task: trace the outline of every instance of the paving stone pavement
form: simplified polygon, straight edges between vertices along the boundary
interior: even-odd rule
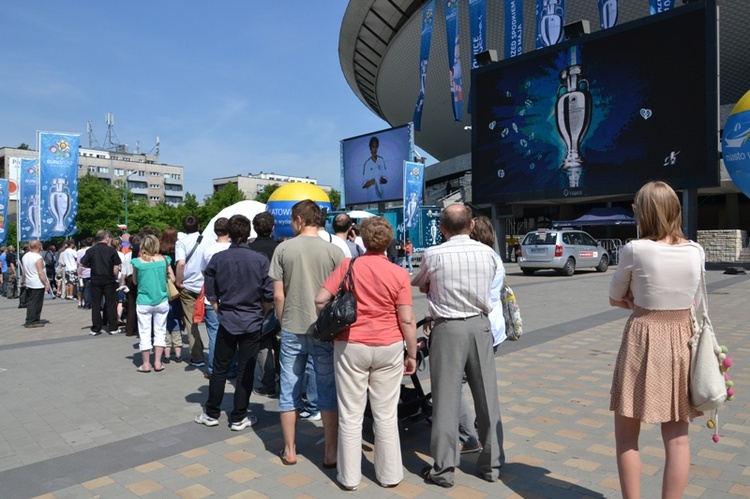
[[[515,264],[508,264],[508,281],[519,298],[526,332],[520,341],[502,344],[496,363],[507,459],[499,482],[488,483],[474,475],[476,455],[464,455],[454,488],[444,489],[423,482],[418,471],[429,462],[429,425],[422,420],[401,431],[405,479],[397,488],[383,489],[375,482],[371,431],[367,427],[363,436],[363,482],[356,492],[343,492],[335,484],[335,470],[322,469],[322,427],[320,422],[301,422],[298,429],[299,463],[284,467],[276,453],[283,447],[276,400],[253,395],[250,407],[259,420],[256,426],[238,433],[228,430],[226,412],[231,409],[231,385],[227,389],[220,426],[209,429],[192,421],[207,396],[207,382],[199,369],[171,362],[162,373],[140,374],[135,369],[140,360],[136,338],[114,335],[88,336],[90,312],[77,309],[75,302],[46,299],[41,317],[49,321],[46,327],[28,330],[22,327],[25,313],[14,301],[0,297],[0,498],[176,497],[189,498],[218,497],[329,497],[350,495],[371,497],[554,498],[620,497],[614,454],[613,418],[608,409],[612,370],[627,312],[607,306],[607,292],[612,273],[581,272],[570,278],[543,271],[532,277],[523,276]],[[721,443],[713,444],[703,417],[691,424],[691,471],[686,497],[721,498],[750,497],[750,399],[750,342],[748,338],[750,278],[714,270],[707,272],[710,314],[720,342],[729,346],[734,365],[730,371],[735,381],[736,398],[721,414]],[[643,425],[641,435],[643,497],[659,497],[664,454],[658,425]],[[414,289],[417,316],[426,310],[426,300]],[[429,391],[429,369],[419,373],[425,389]]]

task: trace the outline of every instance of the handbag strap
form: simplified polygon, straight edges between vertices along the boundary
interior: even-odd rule
[[[202,233],[197,239],[193,247],[186,257],[185,260],[186,265],[187,263],[201,242],[203,238],[203,237]]]
[[[354,291],[354,282],[352,276],[352,270],[354,262],[356,259],[356,257],[351,259],[348,269],[338,289],[336,296],[340,296],[343,292],[348,279],[348,287],[349,291],[353,293]]]

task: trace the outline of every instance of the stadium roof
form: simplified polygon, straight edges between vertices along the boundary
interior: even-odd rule
[[[354,0],[349,3],[342,22],[339,43],[339,57],[343,73],[355,94],[372,111],[393,126],[402,125],[412,120],[419,89],[419,62],[422,0]],[[471,149],[471,133],[463,127],[471,124],[470,115],[465,113],[463,122],[454,122],[452,115],[448,78],[449,72],[443,10],[438,0],[436,22],[433,33],[426,85],[421,131],[415,133],[416,144],[440,161],[468,153]],[[718,0],[720,7],[720,103],[727,105],[735,104],[750,87],[750,47],[745,38],[746,23],[750,16],[750,0]],[[488,46],[502,54],[503,0],[488,0]],[[567,22],[583,19],[590,20],[592,32],[599,29],[597,1],[567,1]],[[646,0],[619,0],[619,24],[648,16],[650,11]],[[467,3],[459,2],[461,56],[464,61],[470,60],[470,44]],[[524,9],[525,29],[524,42],[527,53],[534,45],[534,0],[526,0]],[[470,78],[463,78],[464,96],[469,94]]]

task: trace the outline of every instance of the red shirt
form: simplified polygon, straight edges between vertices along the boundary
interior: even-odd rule
[[[406,270],[388,261],[384,255],[368,252],[353,263],[352,273],[354,284],[354,293],[357,299],[357,320],[349,329],[338,336],[335,340],[378,346],[390,345],[404,339],[398,322],[397,309],[398,305],[412,305],[411,284]],[[352,259],[346,258],[326,280],[322,286],[335,296]]]

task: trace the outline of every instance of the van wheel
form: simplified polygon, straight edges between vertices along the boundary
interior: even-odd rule
[[[564,266],[560,271],[561,274],[568,276],[572,276],[575,272],[575,262],[573,258],[569,258]]]
[[[530,276],[534,275],[535,271],[534,269],[528,268],[521,268],[522,271],[524,275],[529,276]]]
[[[606,272],[608,268],[609,264],[609,259],[607,255],[603,255],[599,263],[596,267],[596,271],[599,272]]]

